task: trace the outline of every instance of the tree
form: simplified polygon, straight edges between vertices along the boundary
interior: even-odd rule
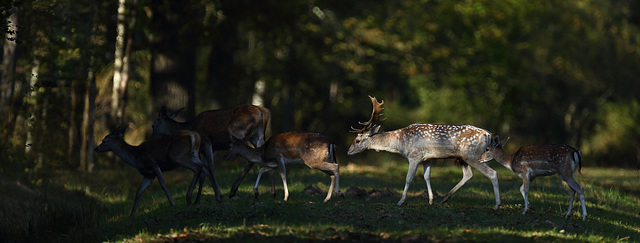
[[[170,109],[176,110],[182,107],[187,107],[180,115],[184,117],[193,117],[195,113],[195,89],[196,55],[198,43],[198,35],[201,29],[201,22],[199,16],[203,16],[198,1],[185,1],[155,0],[150,2],[150,7],[153,11],[150,24],[149,47],[151,53],[150,96],[152,104],[151,113],[157,112],[162,105],[166,105]]]
[[[9,13],[6,19],[6,29],[4,35],[2,62],[0,65],[0,112],[4,117],[0,126],[2,129],[2,137],[8,137],[8,132],[13,130],[15,120],[14,111],[13,111],[15,99],[14,95],[16,78],[15,76],[17,56],[16,52],[17,48],[19,6],[13,6],[7,11],[7,6],[2,6],[1,10],[5,10]]]

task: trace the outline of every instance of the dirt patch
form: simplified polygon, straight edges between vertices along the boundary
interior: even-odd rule
[[[366,190],[361,187],[357,186],[351,186],[353,187],[348,188],[346,192],[346,196],[349,197],[361,199],[366,201],[385,198],[392,197],[398,197],[400,194],[388,188],[380,189],[375,189],[375,188],[367,192]]]

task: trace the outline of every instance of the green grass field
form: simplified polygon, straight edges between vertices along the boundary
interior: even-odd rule
[[[36,176],[6,176],[0,180],[0,215],[3,220],[0,224],[0,241],[46,241],[85,242],[108,241],[118,242],[207,241],[332,241],[585,241],[593,242],[610,241],[640,241],[640,171],[632,170],[586,167],[575,177],[585,189],[588,218],[583,222],[578,202],[574,204],[573,214],[568,220],[564,219],[569,199],[569,188],[556,176],[538,178],[531,184],[530,199],[534,209],[522,216],[523,200],[518,190],[522,180],[497,164],[489,164],[498,171],[502,204],[498,210],[493,210],[494,198],[490,181],[474,169],[474,177],[445,204],[438,202],[462,177],[461,169],[449,162],[437,162],[432,170],[431,182],[438,196],[434,205],[429,205],[421,170],[413,180],[405,206],[396,206],[403,188],[407,167],[406,161],[391,156],[383,165],[368,165],[364,162],[341,163],[340,186],[345,198],[335,196],[327,203],[322,203],[330,180],[325,174],[302,166],[288,166],[289,200],[284,203],[281,180],[276,177],[277,195],[273,200],[269,195],[270,177],[266,173],[261,183],[259,200],[254,202],[252,188],[257,172],[257,166],[247,177],[235,198],[228,199],[229,187],[245,163],[221,161],[216,171],[224,194],[224,202],[216,202],[208,180],[201,204],[187,206],[184,195],[191,177],[190,171],[181,169],[164,173],[176,205],[171,208],[156,180],[143,195],[136,217],[129,217],[136,190],[142,178],[134,169],[126,167],[118,170],[99,170],[89,174],[54,170],[39,180]],[[367,190],[365,194],[355,195],[356,188]]]

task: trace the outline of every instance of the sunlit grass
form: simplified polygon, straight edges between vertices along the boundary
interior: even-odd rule
[[[60,212],[78,207],[77,201],[95,202],[92,207],[103,209],[83,211],[92,222],[63,239],[132,242],[161,241],[263,241],[270,242],[306,240],[359,241],[402,240],[435,241],[621,241],[640,241],[640,208],[639,189],[630,185],[640,185],[640,178],[635,170],[596,168],[585,168],[575,177],[585,189],[588,218],[583,223],[579,202],[575,202],[570,219],[564,220],[569,200],[569,188],[556,176],[538,178],[531,185],[530,200],[534,208],[522,216],[523,200],[519,190],[522,180],[502,167],[489,164],[498,171],[502,206],[493,211],[494,195],[489,179],[474,170],[474,177],[445,204],[438,202],[462,177],[461,169],[448,161],[439,161],[433,165],[431,180],[436,196],[434,205],[429,205],[421,167],[411,185],[406,204],[400,207],[395,205],[400,198],[408,164],[403,160],[387,160],[383,165],[353,161],[341,163],[340,189],[345,194],[349,189],[359,187],[369,193],[375,190],[392,193],[381,197],[361,198],[349,195],[343,198],[334,195],[328,203],[322,203],[331,181],[327,174],[302,166],[291,166],[286,169],[290,194],[288,202],[283,201],[282,181],[276,173],[276,199],[269,196],[270,176],[265,173],[259,187],[260,197],[254,201],[253,190],[257,167],[248,175],[234,198],[228,199],[229,188],[243,167],[243,162],[219,162],[216,169],[225,200],[221,203],[216,202],[209,180],[205,184],[201,205],[186,205],[185,193],[192,176],[189,170],[178,170],[165,173],[168,188],[177,205],[170,207],[166,197],[155,180],[143,195],[134,218],[129,217],[135,193],[143,178],[133,169],[102,170],[86,175],[61,171],[41,181],[43,185],[72,193],[48,193],[47,200],[63,202]],[[319,188],[321,192],[312,194],[304,190],[311,185]],[[39,191],[38,187],[28,186],[28,190],[19,194],[29,191]],[[16,191],[0,190],[3,194]],[[57,199],[57,194],[64,197]]]

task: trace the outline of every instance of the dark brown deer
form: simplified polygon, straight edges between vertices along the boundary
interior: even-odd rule
[[[137,209],[138,202],[142,194],[156,177],[165,193],[171,206],[175,205],[167,189],[162,173],[164,171],[171,170],[181,166],[189,169],[194,172],[194,176],[189,188],[187,195],[187,202],[190,203],[191,193],[201,172],[209,177],[212,182],[215,181],[212,174],[209,173],[205,164],[199,159],[199,151],[201,140],[199,133],[187,131],[179,131],[171,135],[165,136],[147,141],[137,146],[128,145],[124,140],[124,136],[127,126],[125,125],[118,128],[104,138],[99,146],[95,148],[95,152],[103,152],[112,151],[127,163],[137,169],[140,174],[143,175],[143,181],[136,193],[133,208],[130,215],[134,216]]]
[[[160,109],[158,116],[153,125],[153,130],[152,137],[157,137],[163,135],[168,135],[180,130],[188,130],[197,132],[204,135],[211,143],[210,149],[214,151],[219,150],[227,150],[232,139],[244,142],[249,142],[256,147],[261,147],[264,143],[264,139],[266,127],[269,117],[269,110],[262,107],[251,105],[242,105],[227,109],[210,110],[199,113],[194,119],[186,122],[179,122],[173,119],[182,109],[168,115],[164,106]],[[234,183],[230,192],[229,198],[234,196],[240,183],[253,166],[253,163],[247,162],[246,166]],[[217,181],[213,183],[217,186],[214,189],[217,201],[222,201],[221,194]],[[211,174],[215,174],[213,169],[213,157],[206,159],[212,163],[208,165]],[[195,203],[199,202],[203,180],[200,180],[200,188]]]
[[[496,136],[489,147],[487,147],[486,152],[481,156],[480,161],[485,162],[494,159],[508,169],[512,171],[521,178],[523,181],[520,191],[524,199],[524,207],[523,216],[528,211],[530,204],[528,199],[529,185],[536,177],[557,174],[569,187],[571,191],[568,211],[565,218],[569,217],[571,213],[575,195],[578,192],[582,208],[582,221],[586,220],[587,215],[583,188],[578,184],[573,175],[577,169],[580,173],[581,165],[581,151],[565,144],[557,145],[539,145],[523,146],[513,154],[508,154],[503,148],[509,138],[502,141]]]
[[[348,155],[353,155],[368,149],[398,153],[408,159],[409,167],[402,196],[397,205],[402,205],[405,201],[410,183],[414,177],[419,164],[423,162],[424,170],[424,177],[429,195],[429,204],[433,203],[433,195],[430,182],[430,170],[431,164],[430,159],[439,159],[454,158],[462,162],[463,179],[452,189],[446,194],[442,202],[446,202],[457,190],[474,176],[470,166],[476,169],[492,181],[496,204],[494,210],[500,206],[500,200],[497,175],[496,171],[478,160],[491,141],[491,133],[483,129],[468,125],[415,124],[397,130],[385,132],[379,132],[380,125],[374,124],[381,120],[384,101],[379,103],[376,98],[369,96],[373,105],[372,115],[368,122],[360,122],[364,127],[360,129],[352,128],[352,132],[358,133],[348,151]]]
[[[256,199],[259,194],[257,189],[261,176],[265,172],[278,168],[282,179],[284,190],[284,201],[287,201],[289,194],[286,179],[286,165],[295,163],[304,164],[313,169],[317,169],[329,175],[331,179],[331,183],[326,197],[323,202],[330,201],[333,189],[337,195],[343,196],[339,188],[339,166],[336,161],[335,152],[335,144],[333,144],[324,136],[316,133],[294,132],[288,132],[275,135],[268,139],[263,147],[257,148],[249,147],[246,143],[238,142],[232,143],[224,157],[227,159],[232,159],[239,155],[251,162],[259,164],[261,167],[254,188],[254,194]]]

